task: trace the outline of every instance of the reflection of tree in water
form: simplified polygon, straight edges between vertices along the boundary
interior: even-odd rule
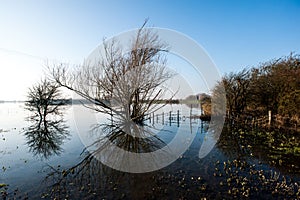
[[[241,139],[238,134],[238,129],[234,129],[231,127],[225,126],[223,129],[217,144],[218,149],[220,149],[227,157],[232,158],[239,158],[244,156],[248,154],[248,152],[243,148],[244,146]]]
[[[115,148],[123,149],[127,152],[142,153],[152,152],[156,150],[161,148],[166,145],[164,141],[159,138],[154,132],[158,131],[154,126],[144,124],[142,125],[131,121],[119,120],[113,119],[110,124],[102,124],[94,125],[91,131],[91,135],[95,138],[92,144],[86,147],[84,152],[86,156],[83,160],[78,166],[85,166],[85,164],[90,164],[91,160],[95,157],[110,156],[106,158],[111,159],[112,156],[117,160],[125,160],[129,158],[124,154],[120,154],[116,153]],[[109,152],[109,155],[106,153]]]
[[[63,120],[64,119],[54,120],[39,119],[34,121],[32,125],[28,127],[24,135],[25,135],[28,147],[29,147],[29,151],[33,153],[35,155],[39,155],[47,159],[48,158],[53,155],[59,155],[62,151],[61,145],[62,145],[64,140],[68,137],[69,133],[67,129],[68,129],[68,127]]]
[[[44,79],[29,89],[28,94],[28,99],[25,105],[25,109],[31,112],[30,117],[26,120],[32,121],[32,125],[26,129],[24,134],[26,138],[29,149],[34,155],[39,155],[47,159],[53,154],[57,155],[62,152],[61,146],[69,134],[68,127],[65,123],[63,119],[63,110],[67,107],[63,106],[68,102],[62,98],[62,95],[57,85],[46,79]]]
[[[106,158],[122,164],[125,161],[129,159],[126,154],[118,153],[117,148],[125,150],[126,152],[143,153],[153,152],[166,146],[165,142],[156,134],[157,130],[155,125],[146,123],[136,123],[126,117],[126,115],[113,116],[107,124],[99,124],[94,126],[90,134],[93,139],[90,140],[92,144],[86,148],[82,154],[83,158],[79,163],[67,169],[52,167],[51,168],[47,178],[47,183],[53,186],[52,195],[58,198],[69,195],[75,198],[70,192],[79,189],[74,187],[79,187],[80,190],[91,193],[102,194],[109,198],[109,193],[114,193],[113,198],[122,198],[122,193],[117,194],[121,196],[115,196],[118,189],[118,184],[122,184],[123,191],[127,192],[133,190],[138,193],[138,188],[142,188],[141,193],[145,193],[145,187],[153,196],[151,185],[158,185],[161,171],[141,174],[133,174],[121,172],[104,165],[101,161]],[[167,181],[165,187],[166,191],[171,188],[167,185],[173,181],[177,184],[181,176],[168,175]],[[147,164],[150,165],[158,160],[153,155],[153,160],[149,159]],[[168,134],[172,135],[172,130],[160,130]],[[143,197],[136,194],[137,198]],[[137,166],[139,161],[135,160]],[[201,182],[199,178],[197,185]],[[80,199],[80,195],[75,197]],[[135,185],[139,182],[139,186]],[[129,192],[132,196],[133,192]],[[132,187],[137,189],[132,189]]]
[[[71,199],[97,199],[100,197],[106,199],[120,199],[124,198],[135,199],[146,198],[145,191],[149,191],[156,186],[154,175],[158,176],[158,173],[137,174],[132,174],[118,171],[106,166],[92,156],[87,155],[84,160],[68,170],[64,170],[60,168],[53,168],[52,171],[46,179],[47,183],[51,185],[50,193],[46,192],[54,199],[63,199],[67,197]]]
[[[151,152],[160,148],[166,144],[154,133],[157,131],[154,126],[143,124],[143,125],[135,123],[130,120],[112,120],[112,124],[105,124],[95,125],[90,133],[97,135],[97,140],[90,146],[95,146],[97,150],[94,151],[93,154],[98,153],[107,145],[116,146],[130,152],[140,153]]]
[[[139,125],[135,123],[126,122],[114,119],[110,124],[95,125],[91,131],[91,134],[97,138],[94,143],[87,147],[81,155],[83,156],[82,161],[67,169],[55,168],[51,168],[47,178],[48,183],[53,186],[54,190],[52,190],[53,196],[60,197],[66,195],[70,195],[70,183],[73,184],[80,185],[82,190],[86,190],[90,192],[103,193],[107,194],[107,192],[116,190],[119,179],[124,183],[130,181],[125,179],[130,178],[131,174],[117,171],[103,164],[97,157],[102,156],[108,156],[105,152],[107,148],[112,148],[117,147],[129,152],[139,153],[152,152],[166,145],[159,137],[154,134],[156,130],[155,127],[146,125]],[[109,156],[117,159],[124,160],[129,159],[123,154],[114,154],[115,150],[111,150]],[[137,175],[137,177],[145,179],[148,176],[141,176]],[[95,192],[95,185],[97,185],[97,188]]]

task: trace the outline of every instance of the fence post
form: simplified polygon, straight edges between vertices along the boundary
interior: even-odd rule
[[[270,109],[268,112],[268,124],[269,128],[271,125],[271,121],[272,117],[270,116],[272,116],[271,111]]]
[[[177,125],[179,128],[179,114],[180,114],[178,109],[177,112]]]
[[[169,113],[169,124],[171,127],[171,122],[172,112],[171,110]]]
[[[152,114],[153,118],[153,122],[152,122],[154,125],[155,119],[154,115],[155,117],[154,113],[154,111]]]

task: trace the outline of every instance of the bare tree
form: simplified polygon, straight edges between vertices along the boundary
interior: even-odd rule
[[[174,75],[166,69],[166,57],[164,53],[167,51],[167,45],[160,40],[157,34],[150,30],[145,28],[145,24],[137,31],[136,35],[131,42],[128,50],[124,50],[124,48],[117,40],[104,41],[104,55],[100,55],[99,61],[94,64],[87,62],[76,68],[70,69],[67,65],[61,64],[50,68],[51,75],[56,83],[60,86],[66,87],[92,103],[84,105],[98,112],[112,115],[131,120],[138,123],[142,122],[146,113],[150,111],[154,108],[155,100],[161,98],[166,89],[162,85]]]
[[[248,90],[247,90],[250,82],[249,77],[250,76],[249,72],[245,69],[240,72],[236,73],[230,73],[224,76],[220,82],[218,83],[214,89],[213,94],[216,100],[224,100],[218,96],[226,95],[226,103],[227,119],[229,119],[231,124],[234,121],[239,119],[239,117],[243,115],[246,108],[246,102],[248,95]],[[217,108],[218,106],[222,106],[223,104],[219,102],[216,106],[217,111],[218,110],[223,110],[219,108]],[[218,113],[218,111],[215,112]]]
[[[49,114],[61,114],[62,109],[59,109],[59,106],[66,104],[66,100],[62,99],[62,95],[57,84],[53,83],[46,79],[44,79],[39,83],[35,85],[31,88],[29,90],[27,98],[28,98],[27,102],[25,103],[26,109],[33,112],[35,116],[40,117],[38,118],[46,120],[46,116]]]
[[[62,151],[61,146],[63,142],[69,134],[67,130],[68,128],[65,124],[62,118],[64,108],[60,106],[67,104],[66,103],[66,99],[62,99],[62,95],[57,84],[53,83],[46,79],[44,79],[29,89],[27,102],[25,104],[26,109],[32,112],[32,115],[26,120],[32,121],[33,124],[26,129],[24,133],[30,151],[36,155],[40,155],[45,158],[49,157],[53,154],[58,154]],[[54,117],[52,119],[48,119],[49,114]]]

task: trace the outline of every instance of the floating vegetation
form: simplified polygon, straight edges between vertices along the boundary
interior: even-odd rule
[[[0,188],[2,188],[8,186],[7,184],[1,183],[0,184]]]
[[[220,186],[226,188],[227,194],[232,197],[236,198],[240,198],[263,197],[260,195],[264,194],[264,197],[269,197],[296,198],[300,198],[300,186],[299,182],[291,180],[292,179],[280,174],[279,172],[272,170],[264,170],[254,164],[249,164],[248,161],[235,159],[236,160],[229,160],[222,163],[221,164],[218,160],[215,164],[215,173],[223,175],[221,176],[217,176],[218,181]]]
[[[0,133],[9,132],[9,130],[0,129]]]
[[[7,189],[8,185],[9,184],[1,183],[0,184],[0,194],[1,192],[2,199],[6,199],[6,198],[8,195],[7,191],[8,187]]]
[[[251,157],[258,158],[261,162],[270,164],[271,166],[275,166],[286,172],[300,174],[300,163],[298,162],[300,158],[300,135],[295,133],[280,132],[279,130],[257,130],[253,129],[249,130],[243,129],[230,129],[226,129],[223,131],[220,139],[218,145],[220,149],[230,152],[236,152],[238,157]]]

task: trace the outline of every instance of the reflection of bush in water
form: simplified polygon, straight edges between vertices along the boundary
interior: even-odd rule
[[[300,174],[300,167],[299,163],[300,153],[300,138],[298,134],[292,133],[281,132],[277,130],[270,130],[270,131],[262,129],[261,130],[257,129],[247,130],[239,128],[233,128],[229,129],[225,126],[218,142],[218,148],[222,149],[225,154],[231,157],[250,157],[254,156],[266,163],[277,167],[281,170],[289,173],[293,173]]]

